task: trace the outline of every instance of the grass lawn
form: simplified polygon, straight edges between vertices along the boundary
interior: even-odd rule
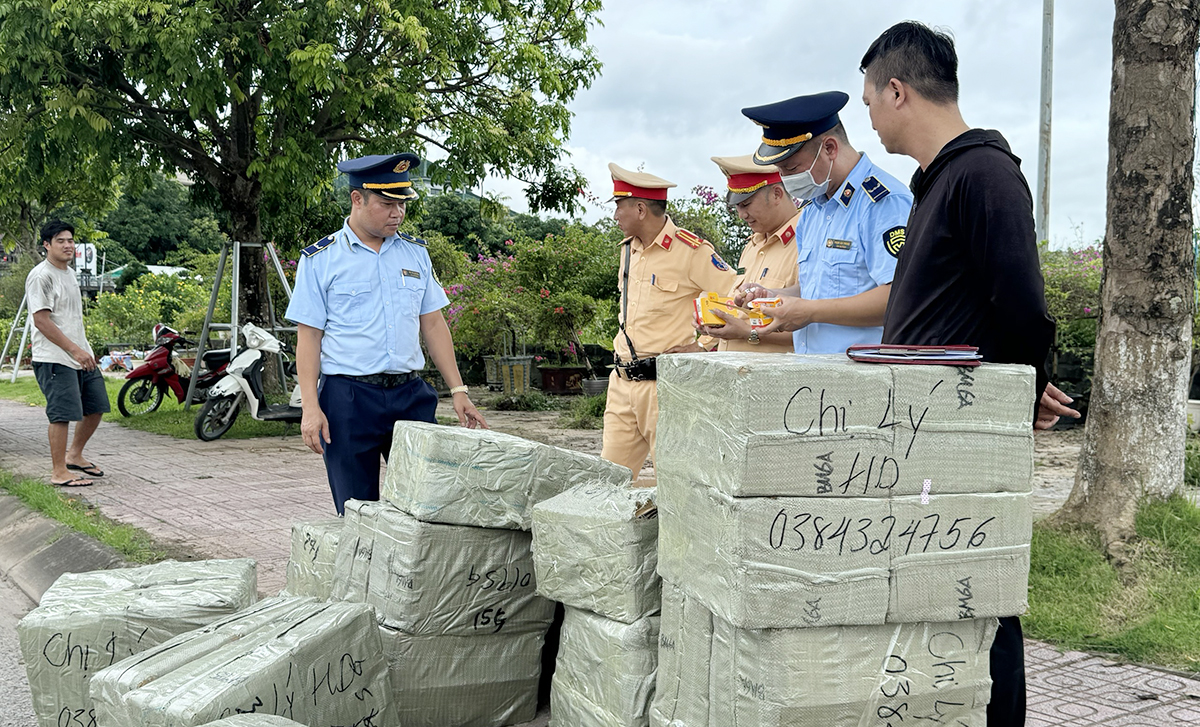
[[[1137,537],[1128,569],[1121,574],[1108,563],[1096,532],[1083,529],[1056,529],[1040,524],[1034,528],[1030,577],[1030,612],[1023,620],[1026,635],[1072,649],[1112,654],[1128,661],[1155,664],[1200,673],[1200,509],[1181,496],[1167,502],[1142,505],[1136,521]]]
[[[153,538],[141,529],[105,518],[95,507],[69,493],[34,479],[18,479],[8,472],[0,470],[0,489],[14,495],[28,507],[114,548],[128,561],[136,563],[153,563],[164,559],[169,555],[166,550],[156,544]]]
[[[122,378],[104,377],[112,410],[104,416],[104,421],[111,422],[134,429],[186,439],[196,439],[193,428],[195,417],[199,410],[199,405],[195,405],[186,412],[171,394],[166,395],[158,411],[126,418],[117,409],[117,396],[126,380]],[[247,438],[284,435],[286,424],[275,422],[263,422],[252,419],[246,411],[242,411],[231,429],[222,438]],[[0,382],[0,398],[26,402],[31,405],[44,407],[45,399],[33,377],[19,377],[16,383],[11,383],[6,375]],[[290,434],[299,435],[299,426],[292,426]]]

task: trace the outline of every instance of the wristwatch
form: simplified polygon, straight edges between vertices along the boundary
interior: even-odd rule
[[[757,329],[752,329],[749,335],[748,339],[748,343],[756,345],[760,343],[760,338]]]

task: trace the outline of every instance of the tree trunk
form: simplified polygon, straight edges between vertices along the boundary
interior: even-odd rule
[[[1124,542],[1133,534],[1135,514],[1142,498],[1166,498],[1182,485],[1193,306],[1194,267],[1191,203],[1193,176],[1196,63],[1200,15],[1193,0],[1117,0],[1113,39],[1113,67],[1110,118],[1106,232],[1103,255],[1104,272],[1092,394],[1075,486],[1059,518],[1096,526],[1113,557],[1120,561]]]

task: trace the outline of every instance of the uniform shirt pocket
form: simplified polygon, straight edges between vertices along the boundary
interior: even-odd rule
[[[862,261],[860,248],[857,243],[852,243],[850,249],[841,249],[834,247],[828,247],[821,251],[825,277],[823,289],[817,297],[822,298],[837,298],[851,296],[863,291],[862,281],[865,271]]]
[[[402,279],[402,283],[397,290],[400,312],[406,316],[419,316],[426,288],[425,280],[406,276]]]
[[[676,298],[679,285],[677,281],[659,276],[654,276],[650,288],[652,306],[656,308],[667,306]]]
[[[339,323],[348,324],[361,323],[368,319],[373,310],[372,285],[369,281],[358,281],[341,283],[331,286],[329,300],[330,318]]]

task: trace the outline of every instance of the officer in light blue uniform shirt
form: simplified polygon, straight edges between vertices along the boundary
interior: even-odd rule
[[[437,392],[418,375],[426,363],[419,342],[423,335],[431,357],[450,388],[460,425],[486,427],[486,423],[469,399],[454,359],[453,342],[441,310],[449,301],[435,275],[424,241],[397,231],[406,211],[406,201],[417,198],[407,173],[420,162],[414,154],[370,155],[338,164],[338,169],[349,176],[352,209],[341,230],[302,250],[294,291],[285,317],[298,323],[297,370],[304,413],[301,428],[306,445],[323,455],[336,509],[341,515],[346,499],[379,500],[379,465],[390,449],[393,424],[398,420],[436,422]]]
[[[758,164],[778,166],[787,191],[803,202],[797,226],[799,281],[796,287],[774,291],[752,284],[743,289],[741,302],[780,295],[784,303],[771,314],[776,321],[759,332],[792,331],[795,353],[839,353],[856,344],[881,342],[882,322],[899,252],[903,245],[913,197],[907,187],[852,147],[837,114],[850,98],[843,92],[826,92],[741,110],[762,128],[762,140],[753,160]]]

